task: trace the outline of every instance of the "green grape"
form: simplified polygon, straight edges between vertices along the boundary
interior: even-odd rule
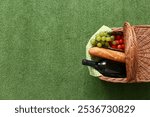
[[[102,37],[99,37],[99,41],[103,40],[102,39]]]
[[[97,43],[97,47],[102,47],[102,45],[99,41],[99,43]]]
[[[111,38],[110,37],[106,37],[106,41],[111,41]]]
[[[95,38],[98,38],[99,37],[98,33]]]
[[[95,44],[97,44],[95,39],[92,39],[91,42],[92,45],[95,46],[97,45]]]
[[[102,37],[103,36],[103,32],[102,32],[98,35]]]
[[[100,44],[105,45],[105,42],[103,41],[100,42],[102,43]]]
[[[112,44],[115,45],[117,44],[116,41],[112,41]]]
[[[103,32],[103,36],[107,36],[107,32]]]
[[[100,41],[101,39],[100,35],[99,37],[96,38],[97,41]]]
[[[108,35],[112,36],[110,35],[112,35],[112,31],[110,31],[109,33],[108,31]]]
[[[108,47],[110,46],[108,42],[105,42],[105,46]]]
[[[99,36],[98,35],[95,39],[97,42],[99,37]]]
[[[112,41],[114,40],[114,36],[113,35],[110,37]]]
[[[106,37],[110,37],[109,33],[108,35],[107,33]]]
[[[102,38],[102,41],[105,41],[106,39],[106,37],[104,35]]]

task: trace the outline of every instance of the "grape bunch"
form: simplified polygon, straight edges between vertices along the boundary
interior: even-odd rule
[[[123,36],[123,32],[119,31],[117,32],[102,32],[96,35],[97,36],[93,39],[91,41],[92,46],[94,47],[98,46],[96,47],[112,48],[115,49],[124,50],[125,47],[124,42]]]
[[[109,32],[102,32],[98,34],[97,34],[95,38],[91,40],[91,41],[92,46],[96,47],[94,46],[101,47],[106,47],[104,48],[110,47],[110,44],[108,44],[112,41],[114,41],[114,36],[109,34],[111,33]]]

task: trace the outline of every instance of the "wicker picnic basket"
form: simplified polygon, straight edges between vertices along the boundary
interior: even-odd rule
[[[150,82],[150,25],[140,25],[132,26],[127,22],[125,22],[123,28],[113,28],[112,30],[116,31],[118,30],[122,30],[124,34],[124,39],[126,40],[125,45],[125,51],[126,59],[125,57],[126,67],[127,77],[125,78],[112,78],[103,76],[99,77],[101,80],[110,81],[108,82],[123,83],[129,83],[146,82]]]

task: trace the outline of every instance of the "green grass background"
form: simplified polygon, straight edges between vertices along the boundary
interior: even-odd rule
[[[85,56],[85,47],[90,37],[104,24],[110,27],[119,27],[123,25],[124,21],[128,21],[132,24],[150,24],[150,0],[0,0],[0,99],[78,99],[150,99],[150,83],[130,84],[119,84],[107,83],[89,75],[87,67],[81,65],[81,61]]]

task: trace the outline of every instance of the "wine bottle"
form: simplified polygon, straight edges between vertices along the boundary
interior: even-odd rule
[[[126,70],[125,63],[123,63],[112,61],[107,59],[103,59],[97,62],[90,60],[83,59],[82,62],[83,66],[84,65],[90,66],[94,68],[98,71],[103,75],[108,77],[121,78],[125,78],[126,76]]]

